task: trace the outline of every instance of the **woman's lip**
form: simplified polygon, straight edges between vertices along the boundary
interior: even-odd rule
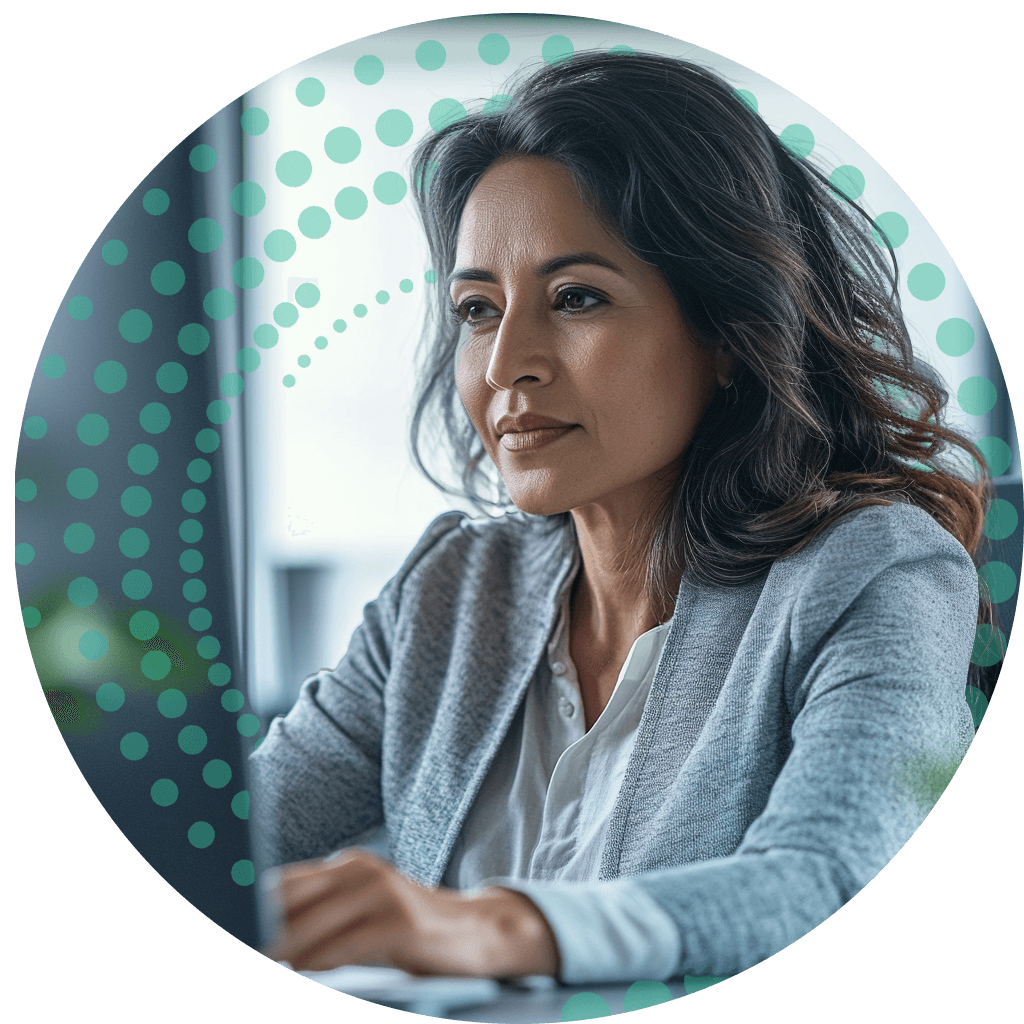
[[[509,432],[502,435],[500,441],[502,447],[509,451],[524,451],[537,449],[555,441],[574,430],[577,425],[567,425],[556,427],[547,427],[514,432]]]

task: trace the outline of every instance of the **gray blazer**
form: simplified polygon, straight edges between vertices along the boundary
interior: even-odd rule
[[[976,622],[979,584],[971,558],[957,541],[917,507],[894,503],[855,511],[752,583],[732,588],[695,587],[684,575],[666,642],[608,830],[600,875],[605,881],[631,877],[676,921],[683,942],[678,974],[727,976],[758,962],[805,934],[857,893],[899,850],[930,810],[962,758],[975,732],[964,693]],[[556,596],[573,563],[575,533],[560,521],[514,514],[486,522],[449,512],[433,522],[400,570],[371,604],[340,665],[307,679],[294,709],[274,722],[252,759],[257,820],[271,822],[278,863],[321,856],[375,825],[386,824],[392,859],[404,874],[436,886],[475,796],[540,660],[556,617]]]

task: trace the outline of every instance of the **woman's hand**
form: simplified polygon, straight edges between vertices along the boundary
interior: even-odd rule
[[[295,970],[324,970],[347,964],[391,965],[411,973],[503,977],[556,974],[559,966],[556,942],[544,917],[529,899],[516,891],[494,888],[472,897],[450,889],[428,889],[406,878],[392,865],[364,851],[351,850],[327,862],[306,862],[284,867],[277,891],[283,928],[266,955],[289,963]]]

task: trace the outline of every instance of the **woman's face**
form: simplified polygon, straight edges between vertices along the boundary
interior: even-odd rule
[[[468,412],[515,505],[528,513],[551,514],[595,506],[609,513],[633,513],[671,486],[685,450],[718,383],[721,356],[698,343],[687,331],[669,287],[657,269],[640,261],[617,240],[581,200],[569,173],[557,162],[536,158],[513,158],[495,165],[481,178],[464,211],[449,295],[463,322],[456,372],[457,387]]]

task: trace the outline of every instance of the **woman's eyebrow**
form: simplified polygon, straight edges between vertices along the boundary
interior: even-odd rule
[[[598,253],[590,252],[576,252],[553,257],[538,266],[535,270],[536,275],[542,279],[570,266],[579,265],[596,265],[622,275],[623,271],[616,263]],[[498,283],[495,275],[490,271],[479,268],[467,268],[465,269],[455,269],[449,279],[449,287],[459,281],[477,281],[489,283]]]

